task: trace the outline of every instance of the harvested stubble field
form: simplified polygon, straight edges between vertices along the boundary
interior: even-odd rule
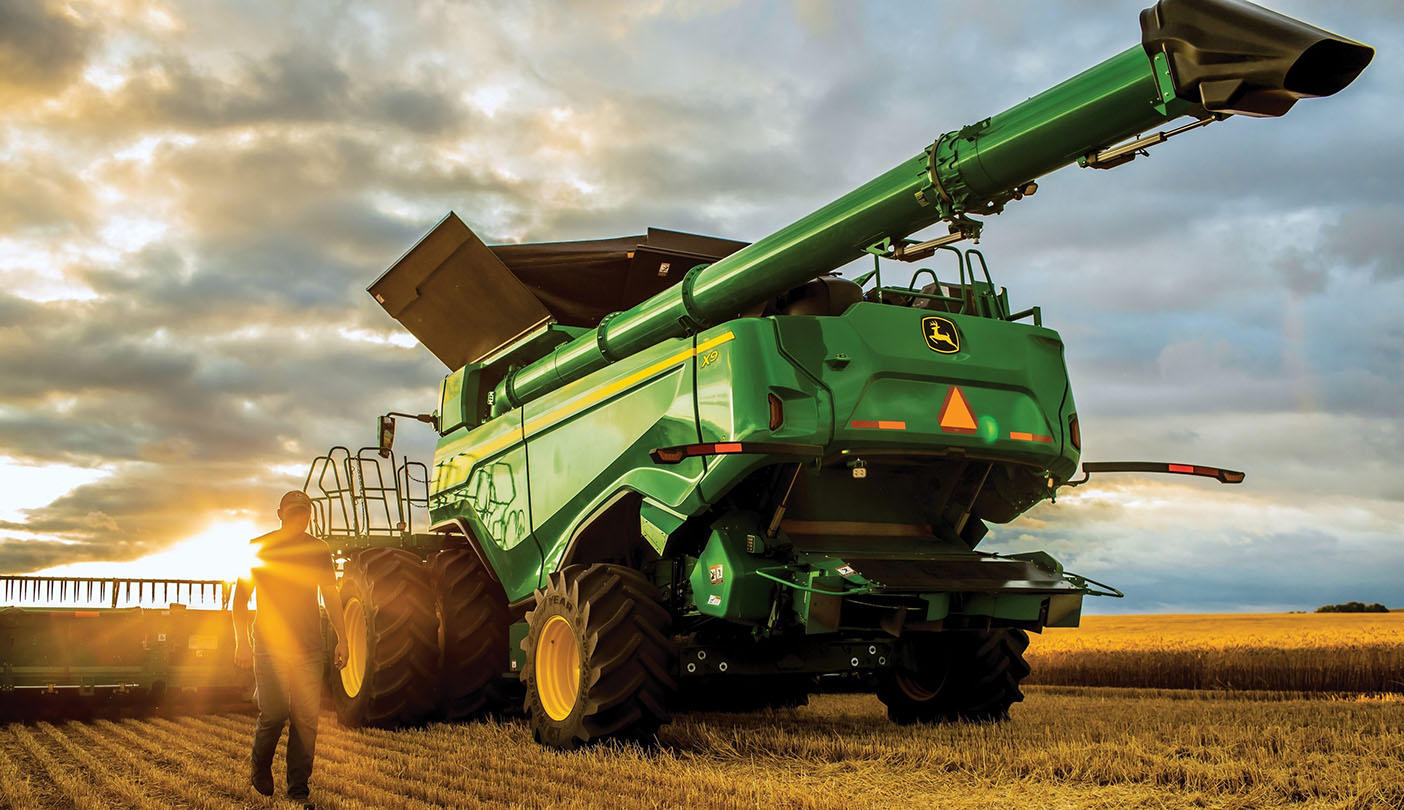
[[[972,808],[1009,807],[1106,808],[1403,808],[1404,701],[1396,698],[1312,699],[1214,693],[1035,687],[1007,725],[898,728],[887,723],[880,704],[870,696],[819,695],[808,707],[744,715],[684,714],[663,731],[658,749],[606,745],[583,753],[557,753],[537,747],[521,722],[439,725],[407,732],[346,731],[325,715],[313,791],[321,808],[558,807],[607,808]],[[11,726],[0,731],[0,800],[13,808],[199,808],[260,807],[243,780],[253,718],[243,715]]]
[[[1032,639],[1027,656],[1033,671],[1028,683],[1067,685],[1187,689],[1270,690],[1314,692],[1404,692],[1404,612],[1377,614],[1271,614],[1084,616],[1082,628],[1048,630]]]
[[[553,807],[608,808],[1003,808],[1322,808],[1398,810],[1404,806],[1404,700],[1398,694],[1349,696],[1261,691],[1210,691],[1033,686],[1009,723],[996,726],[895,727],[887,722],[881,703],[867,695],[817,695],[807,707],[742,715],[683,714],[662,731],[657,748],[609,745],[577,753],[558,753],[535,746],[523,722],[493,722],[398,731],[347,731],[325,714],[313,792],[321,808]],[[0,806],[19,808],[207,808],[293,806],[254,798],[245,784],[245,761],[254,719],[246,714],[0,727]],[[1296,615],[1257,625],[1316,642],[1318,664],[1344,629],[1367,637],[1381,626],[1359,616],[1337,624]],[[1086,642],[1105,651],[1121,633],[1132,651],[1156,650],[1143,631],[1167,623],[1165,616],[1091,620]],[[1183,617],[1184,639],[1213,640],[1225,617]],[[1045,648],[1072,643],[1072,633],[1035,640]]]

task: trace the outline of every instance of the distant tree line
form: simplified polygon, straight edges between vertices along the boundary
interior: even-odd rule
[[[1386,613],[1390,610],[1382,604],[1378,603],[1365,604],[1357,601],[1346,602],[1348,603],[1324,605],[1316,609],[1315,613]]]

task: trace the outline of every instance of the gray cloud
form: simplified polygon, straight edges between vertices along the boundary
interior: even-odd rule
[[[60,88],[73,80],[82,67],[95,38],[93,31],[76,20],[59,6],[39,0],[5,0],[0,6],[0,97],[23,97]]]
[[[1340,220],[1326,227],[1323,235],[1322,254],[1370,270],[1375,279],[1388,280],[1404,277],[1404,214],[1404,204],[1396,202],[1389,204],[1351,207],[1342,214]]]

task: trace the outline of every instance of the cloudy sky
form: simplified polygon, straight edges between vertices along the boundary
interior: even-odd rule
[[[278,492],[300,486],[307,459],[334,443],[370,444],[377,412],[429,409],[442,368],[375,305],[363,288],[450,208],[491,243],[639,234],[647,225],[754,240],[917,152],[941,132],[992,114],[1139,41],[1138,3],[746,3],[709,0],[579,3],[191,3],[0,0],[0,570],[167,571],[124,562],[177,550],[269,528]],[[1193,479],[1103,478],[992,532],[991,549],[1048,549],[1074,569],[1127,589],[1127,601],[1097,603],[1098,611],[1291,609],[1356,598],[1404,607],[1404,150],[1398,131],[1404,72],[1404,12],[1391,2],[1332,4],[1279,0],[1275,7],[1378,47],[1375,63],[1339,97],[1302,103],[1283,120],[1232,119],[1153,150],[1151,157],[1107,173],[1068,168],[1041,181],[1040,193],[989,222],[982,247],[1018,309],[1037,303],[1066,341],[1088,460],[1159,459],[1219,464],[1249,472],[1239,488]],[[401,445],[428,454],[432,438],[404,424]]]

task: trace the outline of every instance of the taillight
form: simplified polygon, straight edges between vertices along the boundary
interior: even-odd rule
[[[783,404],[779,397],[772,393],[768,393],[769,415],[769,429],[773,431],[778,429],[782,426],[784,418],[783,409]]]
[[[1080,432],[1078,418],[1076,414],[1072,414],[1069,420],[1069,439],[1073,447],[1080,451]]]

